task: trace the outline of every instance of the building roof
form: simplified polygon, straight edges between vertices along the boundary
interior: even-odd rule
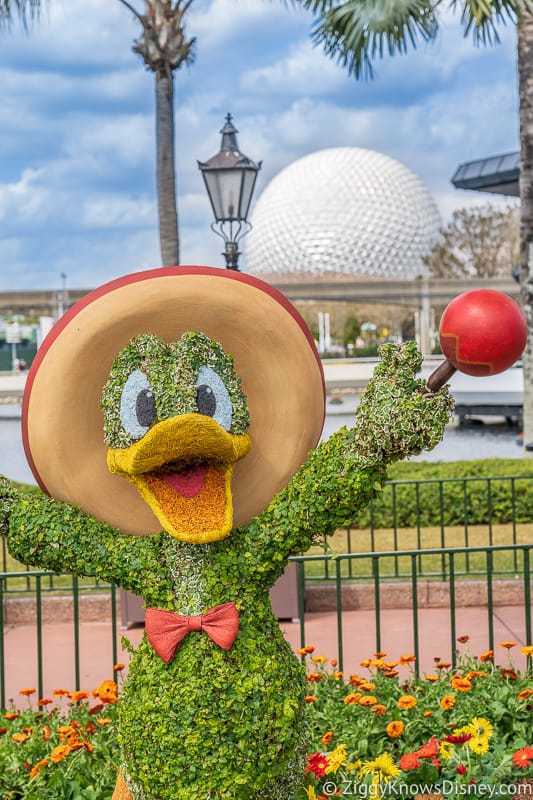
[[[452,183],[456,188],[494,193],[519,197],[519,152],[505,154],[463,163],[457,169],[451,180]]]

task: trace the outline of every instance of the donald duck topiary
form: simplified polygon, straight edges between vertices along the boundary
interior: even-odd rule
[[[179,267],[147,271],[116,280],[89,294],[58,322],[40,350],[28,378],[22,414],[26,454],[44,494],[22,495],[4,478],[0,486],[0,520],[12,555],[25,564],[110,581],[143,596],[146,609],[146,635],[132,657],[120,702],[120,772],[112,800],[240,800],[288,798],[300,782],[305,759],[304,670],[283,636],[270,608],[269,589],[283,572],[290,555],[300,553],[344,524],[381,489],[388,463],[434,446],[441,438],[453,405],[446,388],[430,394],[417,376],[422,360],[414,344],[387,345],[357,408],[355,427],[339,431],[317,447],[324,416],[324,385],[320,361],[307,327],[287,300],[270,286],[250,276],[208,268]]]

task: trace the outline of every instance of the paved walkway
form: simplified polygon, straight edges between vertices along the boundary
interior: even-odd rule
[[[19,705],[27,700],[19,697],[20,689],[29,686],[38,687],[36,628],[28,625],[5,626],[6,697]],[[74,625],[65,622],[43,625],[43,692],[45,696],[56,688],[75,689],[74,647]],[[110,622],[84,623],[80,626],[80,688],[90,690],[112,674],[112,631]],[[452,648],[449,609],[438,608],[421,610],[419,617],[419,666],[422,673],[434,672],[434,659],[450,660]],[[374,610],[345,611],[342,618],[344,670],[347,674],[360,670],[360,660],[373,656],[377,648]],[[525,668],[525,660],[518,652],[526,643],[523,607],[497,607],[493,619],[494,629],[495,661],[502,665],[508,665],[508,651],[499,647],[500,642],[512,640],[518,645],[510,653],[515,667]],[[378,647],[392,659],[396,659],[402,654],[414,652],[412,612],[408,609],[387,609],[381,613],[381,640]],[[306,614],[305,643],[315,646],[315,654],[322,654],[332,658],[339,658],[337,642],[337,618],[334,612]],[[456,636],[470,635],[468,646],[472,654],[479,655],[489,649],[488,618],[487,608],[457,608],[456,615]],[[143,636],[143,626],[137,626],[124,631],[117,629],[119,660],[127,663],[128,655],[120,649],[121,636],[125,635],[135,646]],[[280,624],[285,636],[295,650],[300,646],[300,627],[298,623],[281,621]]]

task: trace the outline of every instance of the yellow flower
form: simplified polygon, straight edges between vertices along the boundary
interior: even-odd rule
[[[407,710],[413,708],[417,705],[417,701],[415,697],[411,695],[402,695],[398,700],[397,704],[400,709]]]
[[[363,764],[362,769],[363,774],[368,774],[373,776],[373,784],[378,785],[383,782],[388,783],[392,777],[396,777],[401,774],[401,770],[395,766],[392,757],[389,753],[383,753],[372,761],[368,761]]]
[[[347,753],[346,751],[347,747],[345,744],[341,744],[327,756],[327,761],[328,765],[325,770],[326,774],[334,773],[335,774],[338,770],[347,760]]]
[[[523,647],[522,647],[520,651],[521,654],[526,656],[533,657],[533,645],[527,645]]]
[[[474,737],[466,743],[469,749],[476,754],[481,755],[487,753],[489,749],[489,742],[488,738],[484,737]]]
[[[484,738],[489,739],[493,736],[494,729],[490,721],[485,718],[478,717],[474,717],[467,727],[475,738]]]
[[[316,800],[317,796],[314,787],[311,785],[307,787],[304,787],[304,791],[306,792],[308,800]]]
[[[314,662],[312,663],[321,664],[326,663],[328,660],[326,656],[320,655],[322,656],[315,656],[310,659]]]
[[[453,755],[455,747],[453,743],[442,740],[440,743],[439,750],[440,757],[445,760],[449,760]]]

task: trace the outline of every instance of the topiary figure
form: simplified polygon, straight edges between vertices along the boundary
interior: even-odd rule
[[[383,346],[380,363],[360,400],[353,429],[342,429],[314,449],[323,420],[323,384],[320,364],[303,322],[280,294],[253,278],[202,268],[175,268],[129,276],[100,289],[68,313],[42,351],[29,379],[24,420],[26,451],[41,484],[53,495],[19,495],[5,478],[0,483],[0,517],[11,554],[25,564],[107,580],[143,596],[146,608],[146,634],[132,657],[120,702],[120,774],[113,800],[242,800],[289,797],[299,784],[305,759],[304,670],[284,638],[270,608],[269,590],[282,573],[290,555],[300,553],[351,520],[356,510],[369,502],[386,479],[386,464],[434,446],[441,438],[453,405],[446,389],[428,395],[417,376],[422,360],[414,343]]]

